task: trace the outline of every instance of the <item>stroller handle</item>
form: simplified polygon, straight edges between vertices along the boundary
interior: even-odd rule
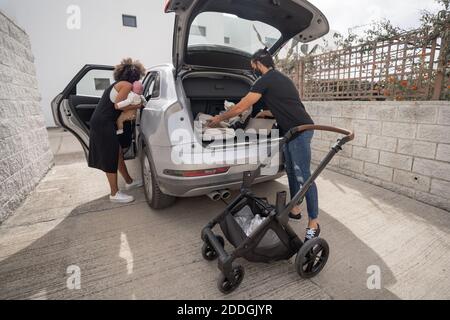
[[[292,138],[295,134],[304,132],[309,131],[323,131],[332,132],[345,135],[346,136],[339,141],[343,144],[342,145],[354,140],[355,136],[354,132],[344,129],[329,126],[319,125],[304,125],[292,129],[289,131],[285,137],[286,141],[288,141],[292,139]]]
[[[296,134],[308,131],[326,131],[344,135],[346,136],[338,140],[326,157],[320,164],[317,170],[307,182],[302,190],[302,196],[304,196],[311,185],[318,176],[325,168],[337,153],[341,151],[343,146],[349,142],[353,141],[355,138],[354,132],[344,129],[329,126],[319,125],[305,125],[297,127],[290,130],[280,142],[277,146],[277,149],[280,149],[290,141]],[[260,176],[262,167],[267,166],[275,153],[275,149],[272,149],[267,160],[260,165],[254,172],[244,172],[244,181],[241,189],[249,189],[258,176]],[[300,196],[299,198],[296,200],[300,200]]]

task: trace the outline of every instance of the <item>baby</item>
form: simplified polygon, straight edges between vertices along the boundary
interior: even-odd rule
[[[129,106],[136,106],[141,104],[145,105],[147,103],[146,98],[142,96],[144,89],[142,84],[139,80],[133,83],[133,89],[128,96],[127,99],[117,104],[119,109],[123,109]],[[137,114],[137,110],[131,110],[127,111],[123,111],[117,121],[117,129],[118,127],[117,135],[120,135],[124,133],[124,123],[127,121],[131,121],[136,119]]]

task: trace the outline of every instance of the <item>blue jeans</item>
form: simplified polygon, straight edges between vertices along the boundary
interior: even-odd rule
[[[306,131],[289,143],[285,145],[283,150],[285,159],[285,166],[288,177],[291,196],[291,200],[295,197],[305,183],[311,176],[311,142],[314,135],[314,131]],[[318,194],[318,190],[316,184],[314,183],[306,194],[306,199],[309,218],[313,220],[317,219],[319,215]]]

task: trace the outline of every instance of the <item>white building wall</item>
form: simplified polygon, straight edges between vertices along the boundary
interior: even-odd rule
[[[174,15],[163,13],[164,0],[136,0],[122,1],[100,0],[41,0],[37,1],[21,0],[0,0],[0,9],[4,11],[24,29],[29,34],[36,65],[39,88],[42,96],[41,106],[43,110],[47,126],[54,126],[50,102],[85,64],[91,63],[98,64],[115,65],[124,57],[132,57],[140,60],[148,67],[157,64],[171,62],[172,42]],[[77,30],[68,30],[67,25],[68,16],[67,10],[70,5],[78,5],[81,11],[81,28]],[[123,27],[122,22],[122,14],[137,15],[137,28]]]

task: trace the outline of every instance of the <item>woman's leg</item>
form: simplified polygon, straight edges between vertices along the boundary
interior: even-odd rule
[[[293,141],[289,145],[289,150],[291,159],[295,173],[296,178],[300,186],[303,186],[307,180],[311,177],[311,143],[313,135],[313,131],[309,132],[306,132]],[[318,202],[318,190],[315,182],[310,188],[306,195],[306,199],[309,218],[309,228],[314,229],[318,228],[319,207]]]
[[[125,204],[133,202],[135,200],[133,196],[130,196],[125,194],[121,192],[120,191],[118,187],[118,174],[113,174],[107,173],[107,177],[111,188],[111,194],[110,201],[114,203],[120,203]]]
[[[110,200],[114,203],[122,203],[124,204],[133,202],[135,200],[133,196],[127,195],[119,191],[118,184],[118,173],[114,174],[107,174],[108,180],[110,184],[111,188],[111,196]],[[129,176],[123,157],[120,151],[119,158],[119,170],[124,177],[127,181],[127,183],[132,183],[133,181]]]
[[[106,173],[107,178],[111,189],[111,196],[115,196],[118,192],[119,191],[118,184],[118,176],[116,172],[116,174]]]
[[[124,160],[122,148],[120,148],[119,151],[119,171],[126,182],[128,184],[134,183],[133,182],[133,180],[130,175],[127,168],[126,164]]]

